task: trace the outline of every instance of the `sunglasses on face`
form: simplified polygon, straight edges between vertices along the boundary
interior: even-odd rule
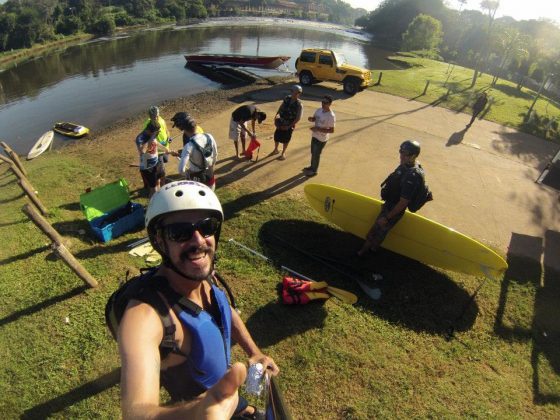
[[[190,240],[196,230],[205,238],[212,236],[216,233],[220,225],[220,223],[218,219],[214,217],[210,217],[198,221],[194,223],[186,222],[173,223],[166,225],[161,228],[164,236],[169,240],[175,242],[185,242]]]
[[[404,155],[407,156],[412,156],[412,154],[407,152],[403,150],[399,150],[399,153]]]

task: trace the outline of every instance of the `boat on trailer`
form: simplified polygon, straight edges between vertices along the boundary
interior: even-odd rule
[[[208,65],[223,65],[272,69],[276,68],[283,64],[291,58],[288,56],[255,56],[231,54],[200,54],[198,55],[185,55],[186,63],[194,63]]]

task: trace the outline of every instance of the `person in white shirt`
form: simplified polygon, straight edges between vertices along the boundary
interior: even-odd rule
[[[329,138],[329,134],[333,133],[336,120],[335,114],[331,109],[333,99],[329,94],[323,97],[321,103],[322,107],[315,111],[314,115],[308,118],[308,121],[316,123],[309,129],[312,131],[311,148],[311,165],[303,169],[306,176],[311,177],[317,175],[321,154],[324,147]]]
[[[197,133],[197,126],[196,121],[190,116],[175,121],[175,126],[183,131],[184,137],[186,141],[180,156],[180,161],[178,165],[178,172],[186,177],[186,179],[200,182],[208,186],[214,191],[216,180],[214,174],[214,166],[217,160],[217,145],[213,136],[208,133]],[[178,156],[177,152],[172,154]]]

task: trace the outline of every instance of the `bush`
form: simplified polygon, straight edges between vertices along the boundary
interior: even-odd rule
[[[134,24],[134,19],[128,15],[127,11],[123,11],[116,13],[114,16],[114,21],[117,27],[118,26],[130,26]]]
[[[116,26],[114,19],[111,15],[104,15],[94,22],[91,28],[91,32],[95,35],[99,36],[110,35],[114,33]]]
[[[56,32],[65,35],[72,35],[76,33],[82,29],[82,23],[79,17],[73,15],[69,15],[63,17],[61,21],[60,20],[56,26]]]
[[[529,120],[523,122],[521,128],[526,132],[545,139],[552,140],[557,139],[555,140],[560,140],[560,134],[558,121],[555,117],[551,119],[549,116],[541,116],[535,111],[533,111]]]

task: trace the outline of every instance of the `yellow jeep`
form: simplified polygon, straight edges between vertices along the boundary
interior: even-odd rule
[[[372,76],[370,70],[347,64],[344,57],[331,50],[319,49],[304,49],[296,61],[296,69],[301,85],[310,85],[322,81],[333,81],[343,83],[343,89],[347,94],[352,95],[364,89],[372,84]]]

